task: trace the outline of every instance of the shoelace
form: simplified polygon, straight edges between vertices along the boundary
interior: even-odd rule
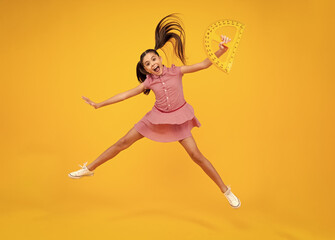
[[[85,168],[88,162],[85,162],[83,165],[82,167],[79,163],[79,165],[83,170]]]
[[[229,185],[226,187],[228,188],[226,192],[224,193],[227,195],[229,195],[231,191],[231,186]]]

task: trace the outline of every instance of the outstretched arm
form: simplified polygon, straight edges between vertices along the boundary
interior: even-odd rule
[[[205,69],[212,65],[212,63],[207,57],[204,61],[191,65],[185,65],[180,67],[180,69],[183,74],[186,73],[190,73]],[[224,45],[222,45],[231,41],[228,37],[221,35],[222,41],[219,45],[220,49],[219,50],[215,52],[215,54],[218,58],[224,54],[228,49],[228,47]]]
[[[125,100],[129,98],[137,95],[141,93],[145,90],[144,87],[144,83],[142,83],[136,87],[125,92],[124,92],[117,94],[110,98],[104,101],[99,103],[95,103],[89,99],[83,96],[82,97],[87,103],[91,105],[95,108],[99,108],[107,105],[112,104]]]

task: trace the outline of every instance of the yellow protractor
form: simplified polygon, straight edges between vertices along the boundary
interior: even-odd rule
[[[214,65],[226,73],[230,72],[235,55],[243,32],[245,27],[245,25],[237,21],[231,20],[221,20],[216,22],[208,27],[205,33],[204,42],[205,51],[208,57]],[[219,48],[219,43],[222,42],[221,35],[227,36],[228,38],[233,39],[229,43],[225,44],[228,48],[228,49],[222,56],[218,58],[215,53]]]

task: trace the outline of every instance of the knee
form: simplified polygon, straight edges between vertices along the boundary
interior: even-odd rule
[[[125,138],[122,138],[118,140],[115,145],[117,145],[115,146],[121,150],[125,149],[131,145],[131,143],[129,139]]]
[[[205,158],[201,153],[200,151],[193,151],[189,154],[193,161],[198,164],[201,164],[205,162]]]

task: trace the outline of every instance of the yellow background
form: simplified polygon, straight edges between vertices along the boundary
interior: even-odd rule
[[[1,0],[0,8],[1,143],[0,224],[2,239],[233,239],[334,239],[334,134],[334,6],[331,1],[244,1],[150,1],[7,1]],[[183,79],[185,99],[192,105],[202,126],[191,130],[201,152],[210,160],[224,181],[241,200],[241,209],[232,209],[214,182],[193,162],[179,143],[159,143],[144,138],[97,169],[94,177],[72,180],[66,174],[80,168],[78,164],[91,162],[126,133],[155,104],[153,91],[149,96],[142,94],[123,102],[97,109],[91,108],[80,96],[85,96],[97,102],[137,86],[135,67],[141,53],[148,48],[154,48],[154,30],[160,19],[173,12],[180,12],[186,33],[186,53],[188,65],[204,60],[203,36],[206,28],[217,20],[230,19],[242,22],[246,26],[230,74],[226,74],[214,66],[202,71],[185,75]]]

